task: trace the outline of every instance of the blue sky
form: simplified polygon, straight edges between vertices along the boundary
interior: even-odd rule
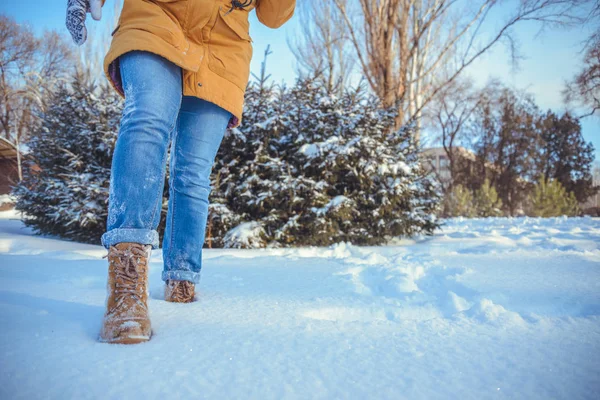
[[[510,64],[507,51],[501,46],[486,54],[469,68],[468,73],[478,84],[483,84],[490,78],[495,77],[517,88],[525,89],[534,95],[538,105],[544,110],[549,108],[560,113],[565,109],[560,95],[565,81],[570,79],[577,71],[581,63],[581,43],[589,33],[589,27],[583,27],[567,30],[549,30],[537,36],[538,26],[532,23],[525,23],[517,27],[516,34],[519,44],[520,52],[524,57],[516,71]],[[294,58],[287,45],[286,39],[294,36],[298,31],[298,22],[295,17],[278,30],[273,30],[260,24],[252,12],[251,21],[251,35],[254,42],[254,55],[251,67],[254,73],[258,73],[266,46],[270,44],[273,52],[268,61],[268,70],[276,81],[292,82],[294,78]],[[20,23],[29,23],[39,34],[45,29],[54,29],[67,35],[64,21],[67,0],[11,0],[0,3],[0,12],[13,17]],[[596,160],[600,160],[600,117],[589,117],[583,120],[583,132],[586,140],[592,142],[596,150]],[[110,18],[114,2],[107,0],[104,9],[104,18]],[[96,23],[89,17],[89,24]]]

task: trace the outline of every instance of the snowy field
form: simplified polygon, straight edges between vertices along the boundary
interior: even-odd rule
[[[255,250],[205,250],[203,275],[197,302],[190,304],[167,303],[162,299],[161,250],[152,252],[150,279],[151,297],[150,306],[154,335],[150,342],[133,346],[103,344],[96,341],[104,309],[107,259],[105,248],[32,235],[13,212],[3,212],[0,221],[0,399],[506,399],[600,399],[600,218],[452,220],[433,237],[398,242],[386,247],[359,247],[342,243],[326,248]]]

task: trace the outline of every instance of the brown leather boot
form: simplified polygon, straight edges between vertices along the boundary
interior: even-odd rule
[[[148,313],[148,262],[151,251],[151,245],[129,242],[123,242],[110,246],[108,253],[103,258],[108,257],[109,263],[106,308],[99,340],[103,342],[125,344],[132,344],[147,341],[151,338],[151,325]]]
[[[194,283],[189,281],[167,280],[165,286],[165,300],[171,302],[185,303],[189,303],[194,301],[195,289]]]

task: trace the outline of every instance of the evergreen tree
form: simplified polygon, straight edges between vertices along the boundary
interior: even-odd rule
[[[380,103],[373,98],[365,96],[360,89],[345,93],[340,99],[327,93],[321,87],[313,87],[311,81],[299,82],[291,92],[289,120],[286,124],[292,145],[286,146],[287,158],[297,175],[309,179],[304,190],[298,193],[295,185],[289,188],[298,197],[297,212],[302,214],[290,230],[300,244],[328,244],[332,241],[346,240],[358,244],[381,244],[387,237],[431,232],[437,225],[431,215],[437,210],[438,196],[433,183],[428,178],[418,159],[418,151],[413,140],[414,135],[410,126],[398,131],[390,130],[394,123],[394,114],[381,108]]]
[[[579,214],[579,209],[577,200],[573,192],[568,193],[558,180],[547,180],[541,175],[529,198],[529,215],[536,217],[574,216]]]
[[[218,244],[221,237],[228,238],[221,243],[226,247],[278,246],[297,245],[326,245],[343,240],[358,244],[379,244],[394,236],[430,233],[438,226],[435,216],[438,206],[439,195],[435,186],[419,163],[418,153],[409,128],[393,132],[394,114],[382,109],[378,101],[365,95],[360,89],[349,91],[338,98],[310,79],[301,79],[291,89],[271,87],[264,82],[251,83],[248,89],[243,126],[227,135],[214,170],[211,216],[213,243]],[[248,223],[234,235],[222,233]],[[250,240],[248,235],[258,237]]]
[[[207,241],[211,247],[253,247],[301,245],[326,245],[343,240],[358,244],[381,244],[393,236],[432,232],[439,224],[435,216],[439,201],[438,189],[420,164],[410,127],[397,131],[392,130],[395,114],[383,109],[377,100],[358,89],[337,97],[308,79],[299,80],[291,90],[269,84],[263,70],[262,78],[248,87],[243,127],[227,131],[213,170]],[[122,103],[120,98],[106,86],[97,88],[79,72],[70,83],[60,85],[50,99],[47,112],[40,116],[41,124],[28,144],[38,171],[31,168],[15,191],[18,209],[26,213],[25,223],[39,232],[96,244],[106,228],[109,177]]]
[[[465,217],[474,217],[476,214],[473,202],[473,197],[471,191],[461,185],[454,185],[451,190],[446,196],[445,201],[445,215],[449,217],[456,217],[460,216]]]
[[[269,82],[265,62],[270,52],[267,47],[259,78],[248,85],[245,96],[243,124],[239,127],[227,131],[217,154],[212,176],[208,223],[206,241],[210,247],[263,247],[265,243],[261,228],[254,225],[252,229],[239,229],[235,231],[257,236],[240,239],[240,235],[226,234],[231,230],[239,226],[245,221],[251,222],[264,215],[266,210],[271,208],[269,201],[274,198],[272,191],[276,177],[284,167],[274,150],[277,145],[273,133],[278,131],[278,117],[284,112],[279,108],[284,102],[279,99],[275,85]]]
[[[578,201],[582,203],[597,192],[599,188],[594,186],[592,172],[591,172],[594,159],[594,149],[592,144],[586,142],[582,134],[580,121],[568,113],[559,118],[556,114],[549,112],[539,120],[540,134],[543,142],[538,156],[540,172],[544,174],[545,178],[558,180],[567,192],[573,192]]]
[[[480,133],[475,143],[476,157],[476,165],[472,179],[477,183],[476,187],[482,185],[485,178],[490,178],[502,200],[503,206],[508,215],[515,215],[520,208],[537,176],[535,167],[539,149],[540,138],[537,128],[537,122],[539,118],[539,111],[532,98],[524,93],[515,92],[507,88],[484,94],[484,98],[481,102],[482,106],[477,111],[473,129]]]
[[[40,116],[41,126],[33,132],[28,143],[31,157],[30,164],[35,163],[39,169],[25,168],[24,179],[12,190],[18,199],[15,208],[25,213],[24,223],[39,233],[56,235],[65,238],[97,244],[106,226],[108,190],[113,145],[118,129],[118,119],[122,105],[120,98],[108,86],[96,87],[90,83],[85,73],[77,71],[69,83],[62,83],[50,97],[47,111]]]
[[[495,188],[490,183],[489,179],[486,179],[481,187],[476,190],[473,202],[476,214],[480,217],[494,217],[502,215],[502,201],[499,197]]]

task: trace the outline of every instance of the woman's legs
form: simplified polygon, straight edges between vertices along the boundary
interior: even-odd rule
[[[134,51],[122,55],[119,59],[122,80],[125,93],[125,105],[112,161],[109,195],[109,205],[107,223],[107,231],[100,238],[105,249],[119,242],[132,242],[152,245],[153,250],[159,247],[159,241],[157,229],[160,220],[168,145],[175,126],[182,100],[182,76],[180,67],[157,55],[148,52]]]
[[[211,189],[210,176],[216,155],[222,141],[231,113],[213,103],[194,97],[184,95],[171,147],[169,190],[169,202],[166,227],[162,245],[164,263],[163,280],[182,280],[198,283],[202,264],[202,252],[208,215],[208,199]]]
[[[190,96],[182,97],[181,69],[164,58],[148,52],[134,51],[122,55],[119,59],[122,80],[126,98],[119,132],[113,156],[110,182],[107,230],[100,239],[105,248],[120,242],[132,242],[152,245],[153,250],[160,246],[157,229],[160,219],[167,152],[171,141],[171,150],[169,190],[170,191],[167,223],[162,245],[164,264],[163,280],[185,280],[198,283],[200,278],[201,260],[208,213],[208,198],[210,191],[210,175],[215,158],[231,115],[228,111],[212,103]]]

